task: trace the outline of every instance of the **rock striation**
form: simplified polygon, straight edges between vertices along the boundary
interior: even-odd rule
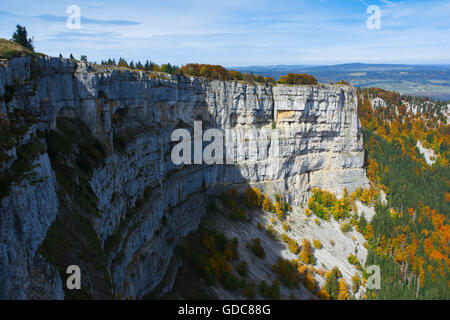
[[[65,268],[70,264],[83,264],[91,250],[104,277],[104,284],[97,284],[99,278],[89,273],[82,275],[83,297],[141,298],[158,286],[166,271],[177,243],[191,231],[196,229],[204,213],[208,197],[231,185],[243,188],[253,184],[270,195],[281,193],[293,204],[302,204],[313,187],[320,187],[340,194],[345,187],[350,191],[368,184],[363,166],[364,156],[355,91],[352,87],[337,85],[294,86],[288,85],[263,85],[234,81],[213,81],[196,78],[101,67],[89,64],[49,57],[21,57],[0,65],[0,113],[9,116],[18,108],[36,119],[27,131],[28,136],[43,132],[39,140],[47,147],[34,162],[36,175],[46,178],[33,182],[23,179],[12,182],[7,195],[0,199],[0,298],[63,298],[72,295],[64,288]],[[194,121],[201,121],[204,129],[215,128],[228,132],[225,137],[225,154],[232,156],[234,163],[216,164],[175,165],[171,160],[171,151],[176,143],[171,141],[172,130],[183,128],[193,132]],[[64,226],[70,219],[78,211],[88,226],[73,234],[69,240]],[[55,256],[53,248],[58,237],[64,238],[69,256]],[[93,237],[98,245],[93,249],[78,250],[81,243]],[[7,149],[12,158],[2,163],[1,172],[8,170],[14,162],[14,149]],[[25,137],[17,144],[26,143]]]

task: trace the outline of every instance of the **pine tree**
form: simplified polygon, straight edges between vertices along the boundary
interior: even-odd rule
[[[330,295],[332,299],[337,299],[338,297],[339,289],[338,278],[342,277],[340,270],[336,267],[334,267],[331,271],[326,274],[325,288],[326,292]]]
[[[28,33],[25,27],[18,24],[16,27],[16,30],[12,36],[11,40],[29,49],[34,51],[33,38],[28,38]]]
[[[124,58],[119,58],[118,66],[121,67],[128,67],[128,64]]]

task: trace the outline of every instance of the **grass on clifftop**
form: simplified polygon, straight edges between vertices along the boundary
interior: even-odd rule
[[[0,59],[11,59],[15,57],[20,57],[28,55],[33,54],[33,51],[22,46],[17,43],[14,42],[6,39],[0,38]]]

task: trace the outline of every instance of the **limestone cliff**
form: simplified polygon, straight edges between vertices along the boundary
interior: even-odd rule
[[[269,194],[283,193],[292,204],[304,203],[312,187],[320,187],[340,193],[346,187],[349,191],[367,184],[363,163],[364,156],[354,88],[347,86],[319,85],[313,86],[261,85],[235,81],[214,81],[163,74],[106,68],[49,57],[24,57],[5,62],[0,68],[0,112],[3,116],[2,132],[21,132],[11,144],[2,140],[1,175],[4,192],[0,194],[0,298],[76,298],[141,297],[155,288],[164,276],[174,249],[180,239],[196,228],[205,211],[208,196],[231,184],[238,186],[256,185]],[[223,165],[174,165],[170,158],[172,147],[171,134],[175,128],[186,128],[191,131],[195,120],[201,120],[204,128],[234,129],[226,139],[226,153],[234,155],[235,163]],[[65,289],[65,269],[72,264],[81,265],[83,290],[76,294]],[[30,164],[23,175],[24,168],[17,163]]]

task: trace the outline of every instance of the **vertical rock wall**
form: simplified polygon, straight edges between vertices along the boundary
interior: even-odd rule
[[[32,184],[23,179],[11,184],[8,195],[0,199],[0,298],[39,298],[38,291],[45,297],[63,298],[65,293],[58,284],[62,266],[57,270],[48,263],[38,250],[55,218],[70,216],[70,208],[77,207],[78,196],[69,194],[70,185],[76,185],[89,200],[85,214],[97,237],[102,252],[96,255],[105,257],[111,284],[110,295],[139,298],[156,287],[163,277],[174,249],[180,239],[197,227],[204,213],[208,195],[228,185],[256,185],[269,194],[284,193],[292,204],[304,202],[313,187],[320,187],[340,193],[345,187],[350,191],[367,183],[363,165],[363,147],[357,115],[355,91],[352,87],[323,85],[311,86],[257,85],[234,81],[215,81],[115,69],[101,69],[91,65],[46,57],[36,58],[15,58],[0,68],[0,112],[9,115],[19,108],[37,119],[29,130],[30,134],[38,130],[47,132],[47,138],[41,138],[47,149],[33,162],[39,166],[34,169],[38,175],[48,177],[45,181]],[[170,138],[174,129],[182,127],[191,131],[195,120],[202,121],[203,127],[231,130],[226,140],[226,152],[235,156],[235,163],[226,165],[192,165],[174,166],[170,157],[174,143]],[[68,148],[63,160],[55,155],[54,146],[49,143],[48,132],[59,132],[58,119],[80,121],[92,135],[92,145],[88,142],[61,142],[61,149]],[[88,297],[96,297],[96,283],[86,275]],[[35,290],[37,281],[46,278],[55,278],[43,289]],[[67,178],[59,169],[62,163],[74,172]],[[2,165],[2,173],[14,162],[10,159]],[[88,187],[82,184],[79,179],[87,179]],[[76,252],[76,244],[67,249]],[[60,213],[63,201],[65,214]],[[44,248],[48,256],[51,250]]]

